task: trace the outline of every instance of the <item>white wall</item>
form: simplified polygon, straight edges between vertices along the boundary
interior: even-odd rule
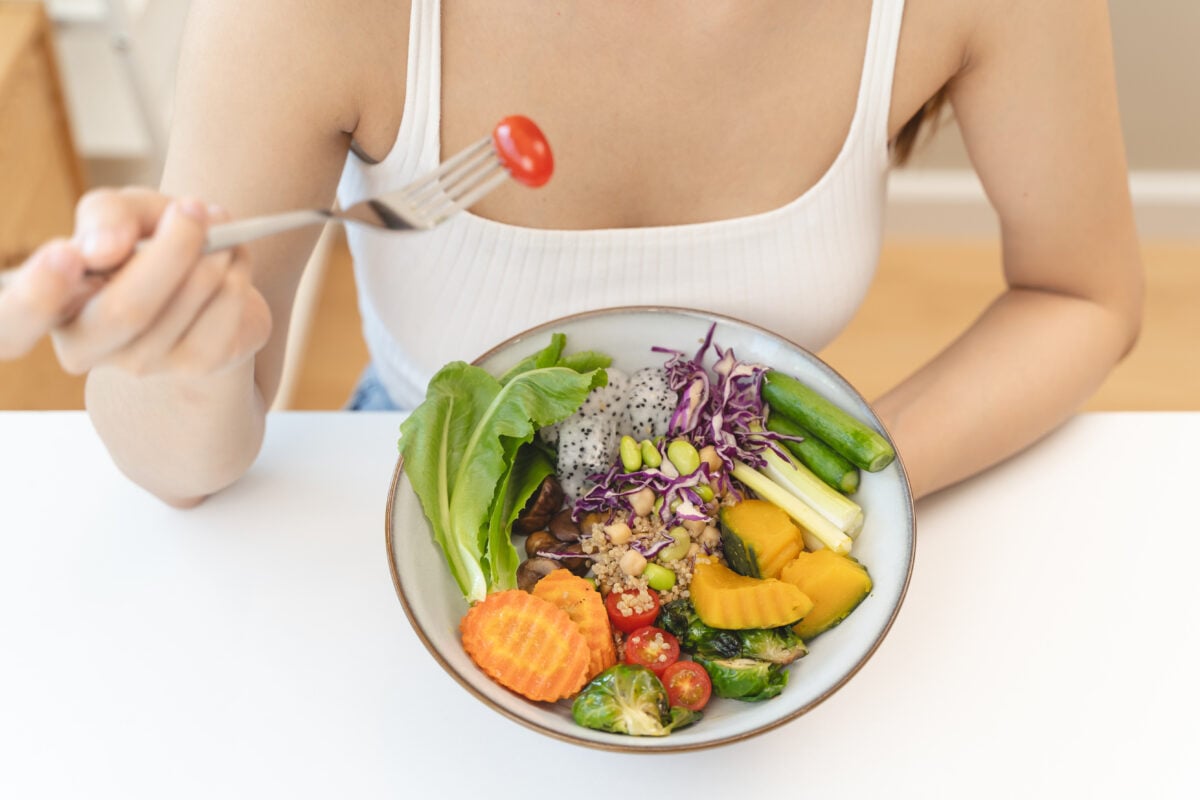
[[[1200,170],[1200,0],[1109,0],[1123,129],[1131,169],[1139,171]],[[952,125],[914,159],[914,167],[957,168],[969,166],[959,135]]]
[[[1200,55],[1200,0],[1109,0],[1123,129],[1131,172],[1131,187],[1143,237],[1200,239]],[[971,170],[959,133],[952,122],[915,155],[911,167],[893,176],[889,229],[895,236],[996,235],[996,224]]]
[[[169,118],[178,48],[190,0],[46,0],[47,9],[55,23],[58,54],[77,146],[84,159],[157,159]]]

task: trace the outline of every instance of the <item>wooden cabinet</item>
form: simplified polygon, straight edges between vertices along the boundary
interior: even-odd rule
[[[53,50],[52,30],[40,2],[0,2],[0,268],[17,265],[38,245],[48,239],[71,233],[74,205],[85,188],[84,175],[72,141]],[[69,408],[82,406],[82,380],[61,374],[46,343],[19,362],[0,363],[0,408]]]

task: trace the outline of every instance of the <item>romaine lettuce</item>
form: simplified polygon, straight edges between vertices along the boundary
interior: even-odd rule
[[[512,474],[522,448],[533,440],[538,429],[563,420],[581,406],[591,388],[606,385],[607,373],[599,367],[583,373],[562,364],[563,339],[557,333],[549,346],[506,373],[502,382],[481,368],[461,362],[448,363],[431,379],[424,402],[401,424],[400,449],[406,471],[454,577],[468,602],[482,600],[490,589],[512,588],[519,558],[507,534],[512,517],[521,507],[515,503],[537,487],[528,469],[545,470],[532,459],[515,478]]]

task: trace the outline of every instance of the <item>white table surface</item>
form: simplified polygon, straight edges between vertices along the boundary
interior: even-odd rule
[[[1200,797],[1200,704],[1197,473],[1200,414],[1085,414],[1013,461],[919,505],[917,560],[906,602],[889,636],[860,673],[824,704],[779,730],[715,751],[649,757],[598,752],[544,738],[488,710],[440,671],[410,628],[389,579],[382,522],[399,418],[392,414],[273,414],[262,456],[243,482],[192,512],[169,510],[120,477],[81,414],[4,413],[0,423],[0,798],[31,797],[584,797],[612,790],[616,796],[789,797]]]

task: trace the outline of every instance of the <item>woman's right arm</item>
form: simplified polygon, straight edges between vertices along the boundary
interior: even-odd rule
[[[126,190],[92,194],[80,205],[76,237],[90,266],[127,263],[55,338],[61,361],[72,371],[89,373],[85,401],[94,424],[118,466],[136,482],[172,505],[189,506],[236,481],[252,463],[261,445],[265,415],[279,383],[291,306],[301,273],[320,231],[314,228],[257,242],[229,253],[200,258],[199,249],[209,223],[229,215],[238,218],[288,209],[331,206],[350,140],[373,86],[361,68],[372,40],[363,23],[368,13],[330,0],[300,4],[279,0],[245,3],[234,0],[211,0],[193,5],[180,62],[172,131],[161,194]],[[129,259],[135,240],[154,231],[153,241]],[[205,199],[168,202],[163,195]]]

